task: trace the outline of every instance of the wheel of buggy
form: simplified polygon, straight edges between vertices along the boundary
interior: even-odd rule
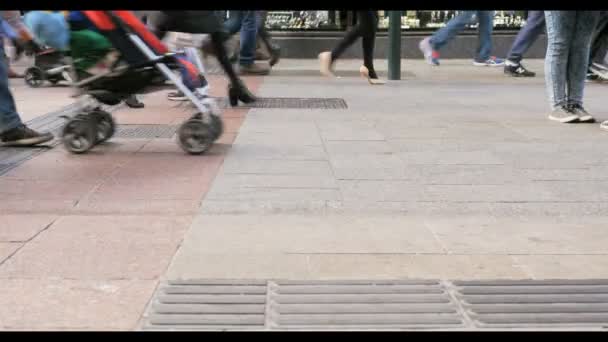
[[[200,120],[196,119],[190,119],[180,126],[178,132],[178,141],[181,148],[186,152],[190,154],[202,154],[210,148],[215,140],[215,133],[211,127]]]
[[[62,134],[62,140],[64,145],[70,152],[78,154],[86,152],[94,146],[96,142],[96,122],[90,118],[86,117],[77,117],[72,119],[64,126]]]
[[[90,114],[95,121],[96,127],[96,143],[101,143],[106,141],[110,139],[114,135],[115,131],[115,123],[113,117],[107,112],[101,110],[97,110]]]
[[[224,125],[222,120],[219,116],[211,114],[211,129],[214,134],[214,141],[220,138],[223,133],[224,129]]]
[[[27,85],[34,88],[40,87],[44,82],[45,80],[45,75],[43,71],[39,68],[37,67],[31,67],[26,70],[26,71],[24,75],[24,79]]]

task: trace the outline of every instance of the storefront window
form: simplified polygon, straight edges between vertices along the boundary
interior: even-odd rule
[[[357,17],[351,11],[269,11],[266,23],[267,29],[282,31],[300,31],[304,30],[333,31],[342,31],[355,22]],[[460,13],[460,11],[445,10],[447,11],[403,11],[401,19],[401,26],[404,31],[432,31],[445,26],[448,21]],[[495,11],[494,24],[494,30],[517,30],[524,25],[527,13],[524,11]],[[379,21],[378,25],[380,30],[386,30],[389,24],[388,11],[378,11],[379,15]],[[468,29],[476,29],[478,24],[475,22],[468,26]]]

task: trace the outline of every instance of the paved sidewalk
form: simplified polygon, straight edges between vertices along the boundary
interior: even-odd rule
[[[527,61],[527,66],[541,74],[536,79],[507,79],[500,69],[471,67],[470,61],[448,60],[438,69],[417,61],[404,61],[404,81],[372,87],[350,70],[358,70],[359,61],[345,61],[338,65],[338,79],[330,80],[317,76],[316,61],[282,60],[270,77],[246,79],[260,97],[344,98],[348,109],[287,109],[265,108],[225,110],[227,132],[210,155],[185,156],[171,138],[132,139],[118,138],[86,155],[71,156],[60,146],[41,154],[0,177],[0,329],[136,329],[160,279],[377,279],[438,278],[443,279],[608,278],[608,151],[605,147],[608,135],[595,124],[562,125],[548,121],[541,61]],[[177,124],[191,113],[171,105],[162,94],[147,97],[145,110],[123,109],[115,115],[120,124]],[[21,112],[33,118],[39,111],[24,93],[31,92],[51,109],[50,98],[65,90],[46,89],[27,90],[15,87]],[[587,108],[600,119],[608,119],[604,103],[605,84],[590,84],[586,90]],[[225,83],[218,77],[211,78],[217,95],[225,95]],[[381,75],[385,75],[386,63],[377,62]]]

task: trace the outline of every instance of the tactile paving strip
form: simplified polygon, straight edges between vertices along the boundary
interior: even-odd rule
[[[119,138],[143,139],[148,138],[172,138],[179,126],[173,125],[159,125],[149,124],[147,125],[116,125],[116,132],[114,137]]]
[[[476,326],[484,328],[538,327],[547,328],[595,328],[600,329],[608,327],[608,280],[522,280],[518,281],[463,281],[453,282],[457,289],[458,297],[466,311]]]

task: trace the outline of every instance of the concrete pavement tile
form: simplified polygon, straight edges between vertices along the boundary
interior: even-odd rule
[[[579,219],[585,218],[590,216],[595,217],[605,218],[608,212],[608,203],[574,202],[545,202],[535,203],[531,202],[529,203],[489,203],[493,215],[500,216],[517,216],[521,218],[527,217],[548,219],[555,218],[563,219],[569,217]]]
[[[486,151],[463,152],[459,151],[453,152],[437,152],[428,151],[424,152],[403,152],[396,154],[408,165],[412,164],[451,165],[501,165],[505,163],[502,160],[494,155],[492,152]]]
[[[307,130],[299,131],[289,129],[291,130],[268,133],[266,132],[261,132],[241,131],[235,140],[235,144],[249,145],[250,144],[273,145],[284,145],[307,146],[321,146],[323,143],[317,130]]]
[[[501,218],[494,222],[483,221],[479,222],[471,221],[464,222],[455,218],[449,222],[441,222],[428,219],[426,224],[436,235],[446,249],[453,253],[468,254],[488,253],[493,254],[608,254],[608,232],[601,228],[603,224],[547,223],[542,220],[533,220],[524,221],[516,219]]]
[[[291,201],[283,200],[250,200],[246,201],[240,200],[219,200],[205,199],[201,205],[200,212],[206,214],[214,214],[218,215],[227,214],[294,214],[321,215],[331,209],[330,204],[334,201],[304,199]]]
[[[402,254],[390,255],[359,254],[349,255],[325,254],[327,255],[310,255],[310,278],[324,280],[353,279],[453,279],[519,279],[530,277],[514,261],[510,256],[473,256],[451,255],[406,255]]]
[[[189,279],[309,279],[308,256],[299,255],[273,254],[269,253],[261,254],[209,254],[197,248],[190,249],[183,246],[177,253],[166,275],[168,280]]]
[[[286,188],[306,188],[329,189],[337,189],[338,187],[334,178],[326,175],[313,175],[309,176],[299,175],[273,175],[251,174],[227,174],[219,176],[215,180],[213,186],[218,188],[218,190],[248,187]]]
[[[239,142],[232,145],[230,152],[229,158],[234,159],[251,159],[264,160],[269,159],[292,160],[327,160],[327,156],[322,145],[313,146],[285,145],[277,142],[273,144],[261,143],[247,143]]]
[[[219,171],[226,174],[274,174],[297,175],[332,175],[330,164],[326,161],[306,161],[284,160],[269,160],[262,162],[257,160],[247,159],[233,158],[229,155],[225,160],[222,169]]]
[[[391,154],[395,151],[388,142],[384,141],[326,141],[325,146],[329,155],[348,155],[371,154]]]
[[[20,215],[3,214],[0,223],[0,242],[23,242],[27,241],[44,229],[55,220],[57,219],[58,215],[38,215],[34,214]]]
[[[26,278],[59,277],[77,279],[122,279],[127,278],[154,279],[162,275],[181,241],[185,232],[191,221],[191,217],[118,216],[64,216],[51,227],[21,249],[19,253],[0,267],[0,278]]]
[[[0,284],[0,329],[5,330],[57,329],[74,330],[130,330],[136,328],[137,323],[144,309],[156,286],[157,280],[87,280],[29,279],[4,279]]]
[[[253,187],[247,188],[230,188],[216,187],[214,184],[205,199],[215,200],[232,201],[317,201],[338,200],[342,199],[339,189],[304,188],[298,189],[288,188]]]
[[[35,199],[24,199],[18,200],[8,199],[4,198],[0,203],[0,211],[4,214],[13,214],[28,215],[32,213],[54,215],[62,213],[66,213],[73,209],[76,204],[78,204],[79,199],[65,200],[45,199],[41,200]]]
[[[123,155],[95,154],[76,155],[67,153],[43,153],[3,175],[4,178],[29,180],[68,181],[75,180],[96,183],[100,182],[100,180],[110,175],[114,170],[127,161],[127,157]]]
[[[598,279],[608,277],[608,255],[519,255],[513,257],[520,266],[528,271],[534,279]]]
[[[4,262],[7,258],[20,248],[23,244],[24,243],[10,243],[0,242],[0,263]]]
[[[412,181],[402,181],[396,180],[392,181],[382,180],[340,180],[338,182],[342,196],[344,201],[363,202],[416,202],[428,200],[425,187]]]
[[[186,237],[186,242],[183,248],[197,249],[210,254],[222,253],[235,254],[293,253],[302,254],[329,253],[441,253],[443,250],[421,219],[417,220],[401,217],[392,218],[353,216],[331,216],[309,217],[289,215],[272,216],[260,215],[204,215],[196,219]]]
[[[96,180],[95,182],[74,180],[68,181],[64,181],[54,180],[50,181],[44,180],[19,180],[7,178],[0,178],[0,196],[5,200],[9,201],[14,200],[32,200],[36,201],[45,200],[70,200],[74,201],[79,199],[94,189],[102,180]]]
[[[106,198],[106,199],[99,198],[91,196],[78,202],[70,211],[71,214],[85,215],[167,215],[171,216],[176,215],[193,215],[197,213],[201,203],[201,199],[181,200],[153,200],[147,199],[143,200]]]

